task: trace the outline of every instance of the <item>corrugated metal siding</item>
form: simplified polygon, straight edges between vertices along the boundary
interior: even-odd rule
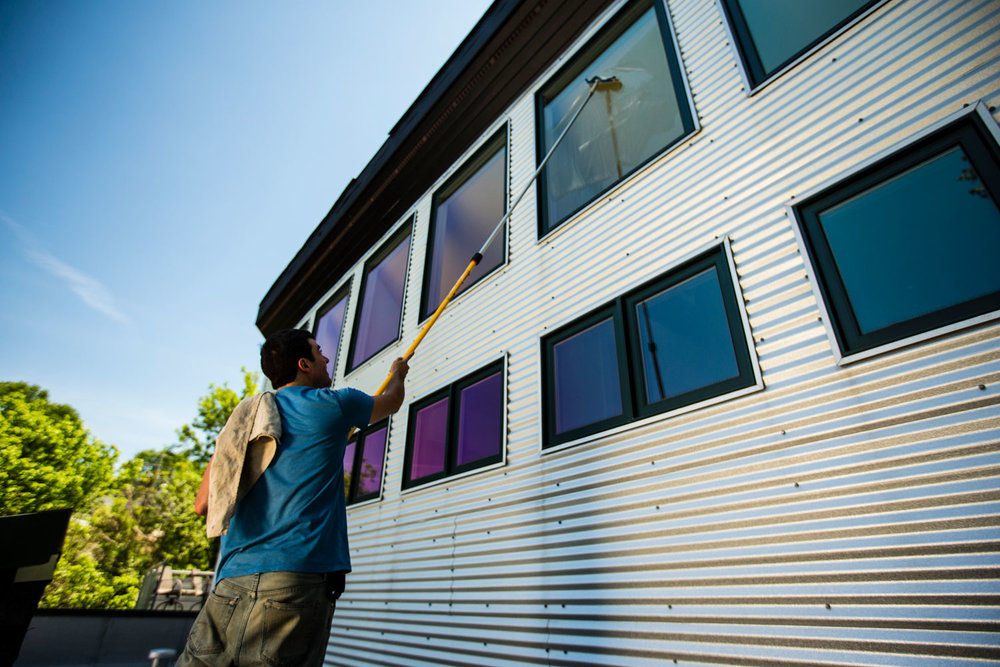
[[[1000,324],[982,325],[849,366],[837,366],[785,204],[967,105],[1000,103],[1000,5],[992,0],[892,0],[749,97],[715,0],[668,0],[701,129],[539,243],[532,189],[511,218],[508,265],[455,301],[418,350],[408,382],[410,399],[419,398],[507,354],[507,465],[402,494],[400,486],[407,415],[393,418],[382,500],[349,509],[353,571],[335,617],[327,662],[340,665],[408,665],[923,664],[1000,662]],[[624,430],[557,452],[540,453],[540,336],[675,264],[707,243],[729,237],[765,388],[736,399]],[[353,386],[373,389],[416,332],[431,192],[417,205],[403,340],[346,379]],[[534,169],[534,101],[529,93],[508,112],[511,198],[521,191]]]

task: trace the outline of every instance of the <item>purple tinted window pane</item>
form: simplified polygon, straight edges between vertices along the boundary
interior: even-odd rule
[[[427,302],[422,316],[429,316],[446,297],[457,278],[463,273],[473,254],[481,247],[505,212],[505,175],[506,149],[501,147],[476,173],[436,206],[432,232],[432,253],[429,267]],[[461,293],[503,262],[504,246],[500,237],[490,245],[459,291]]]
[[[320,318],[316,328],[316,341],[323,352],[330,360],[327,368],[330,378],[334,377],[338,349],[343,328],[344,317],[347,305],[347,297],[345,296]]]
[[[345,498],[349,498],[350,487],[353,471],[354,458],[357,444],[357,439],[347,443],[343,460],[345,494]]]
[[[380,262],[369,270],[366,275],[358,328],[354,335],[354,349],[352,357],[352,369],[357,367],[396,339],[399,334],[399,327],[406,273],[410,240],[408,236]]]
[[[384,427],[364,437],[360,475],[358,491],[359,496],[376,493],[380,490],[387,435],[387,428]]]
[[[462,390],[460,396],[459,427],[456,465],[461,465],[499,454],[502,446],[502,373],[496,373]]]
[[[445,464],[448,406],[449,398],[444,398],[417,411],[412,448],[412,455],[409,481],[415,480],[443,471]]]
[[[614,325],[610,317],[554,345],[553,354],[555,400],[555,425],[557,433],[562,433],[622,414],[622,404]]]

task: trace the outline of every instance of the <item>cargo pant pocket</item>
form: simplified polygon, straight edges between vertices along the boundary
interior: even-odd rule
[[[270,599],[264,601],[264,637],[262,645],[262,658],[266,662],[277,667],[298,667],[311,664],[320,664],[328,638],[330,605],[325,599],[324,590],[317,588],[298,599],[281,601]]]
[[[225,597],[212,592],[208,596],[205,606],[196,619],[189,636],[189,648],[194,656],[206,656],[224,652],[226,648],[226,631],[240,598]]]

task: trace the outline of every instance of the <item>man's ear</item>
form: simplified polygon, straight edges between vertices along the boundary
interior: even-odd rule
[[[308,359],[303,357],[298,360],[297,367],[298,371],[304,373],[308,373],[310,370],[310,366],[313,362]]]

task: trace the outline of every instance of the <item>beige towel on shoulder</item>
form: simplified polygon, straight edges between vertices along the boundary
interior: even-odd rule
[[[207,537],[216,537],[226,533],[237,502],[245,496],[273,459],[281,432],[281,422],[273,392],[264,392],[242,400],[237,406],[217,438],[209,479],[209,496],[206,529]]]

